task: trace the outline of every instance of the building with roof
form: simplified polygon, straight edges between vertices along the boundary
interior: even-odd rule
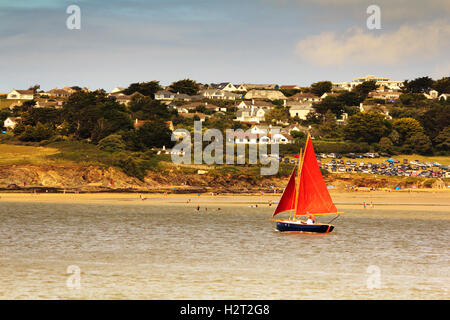
[[[35,94],[34,90],[21,90],[13,89],[12,91],[8,93],[6,99],[10,99],[10,100],[14,99],[27,100],[33,100],[34,98],[34,94]]]

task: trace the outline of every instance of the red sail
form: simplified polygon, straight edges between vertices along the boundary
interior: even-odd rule
[[[295,186],[296,173],[297,171],[295,167],[291,175],[288,183],[279,202],[277,207],[273,215],[274,216],[281,212],[295,209],[295,199],[296,185]]]
[[[298,202],[296,213],[296,215],[304,215],[308,212],[314,214],[333,213],[337,212],[337,209],[333,203],[319,168],[311,140],[310,136],[308,135],[301,172],[299,189]]]

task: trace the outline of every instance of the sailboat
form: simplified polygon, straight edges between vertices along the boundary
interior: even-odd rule
[[[310,221],[306,222],[299,218],[303,216],[315,216],[333,214],[340,214],[343,212],[338,212],[332,200],[322,176],[313,147],[310,134],[308,134],[308,135],[303,153],[301,149],[298,163],[294,168],[286,187],[271,220],[276,222],[276,230],[283,232],[303,232],[328,233],[333,231],[334,226],[330,224],[318,223]],[[293,213],[286,219],[273,219],[278,213],[289,211]]]

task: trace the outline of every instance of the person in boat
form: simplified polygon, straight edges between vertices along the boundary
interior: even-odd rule
[[[306,222],[308,224],[314,224],[316,220],[314,215],[309,213],[308,211],[307,215],[308,213],[308,218]]]

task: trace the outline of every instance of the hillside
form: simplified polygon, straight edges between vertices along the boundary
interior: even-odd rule
[[[287,179],[292,167],[283,165],[280,169],[280,176],[259,176],[259,168],[255,166],[223,166],[187,165],[177,166],[171,163],[167,156],[153,156],[160,161],[153,161],[153,167],[146,171],[143,179],[127,175],[119,165],[108,165],[106,159],[110,159],[112,155],[100,151],[93,146],[81,144],[76,145],[60,143],[50,145],[50,147],[26,146],[0,144],[0,190],[20,190],[24,191],[37,190],[61,191],[65,190],[69,192],[82,191],[135,191],[158,192],[229,192],[233,193],[254,192],[272,192],[276,190],[281,191],[287,183]],[[358,188],[393,188],[397,186],[406,187],[414,186],[419,188],[424,186],[427,179],[414,177],[389,177],[364,174],[344,173],[346,174],[330,174],[324,178],[328,184],[332,185],[341,190],[347,190],[347,186],[354,186]],[[442,186],[442,179],[433,179],[431,186]],[[426,184],[431,185],[429,180]]]

